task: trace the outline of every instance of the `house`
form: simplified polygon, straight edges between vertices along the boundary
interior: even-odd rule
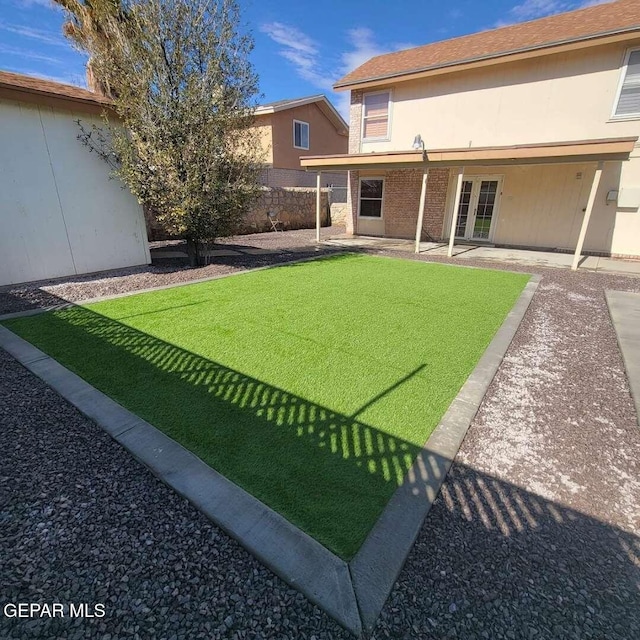
[[[455,242],[575,252],[574,269],[583,253],[640,258],[640,1],[618,1],[375,57],[342,78],[334,88],[351,92],[349,153],[305,157],[300,162],[308,171],[350,170],[348,232],[354,234],[417,239],[431,239],[448,241],[450,256]]]
[[[105,99],[94,93],[78,87],[7,72],[0,71],[0,285],[73,275],[151,263],[142,209],[130,192],[117,180],[111,179],[109,166],[94,153],[90,153],[77,138],[80,131],[77,120],[90,130],[92,123],[101,124],[100,115],[106,107]]]
[[[300,168],[300,157],[307,155],[342,154],[348,153],[349,129],[346,123],[328,99],[323,94],[306,97],[269,103],[259,106],[255,112],[255,125],[265,153],[266,166],[262,179],[264,186],[275,187],[305,187],[316,186],[315,178]],[[346,187],[347,177],[346,171],[324,175],[325,184],[334,184]]]

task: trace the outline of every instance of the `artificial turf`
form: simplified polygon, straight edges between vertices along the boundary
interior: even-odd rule
[[[340,556],[349,560],[356,552],[417,454],[461,387],[526,284],[528,275],[350,254],[314,260],[7,321],[5,325],[198,455],[201,459],[277,511]]]

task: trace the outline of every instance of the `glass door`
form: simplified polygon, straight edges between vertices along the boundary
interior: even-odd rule
[[[466,229],[471,208],[471,203],[474,184],[472,180],[464,180],[462,186],[460,202],[458,210],[458,215],[455,236],[461,238],[466,238]]]
[[[499,186],[500,178],[486,179],[479,177],[463,180],[455,234],[457,238],[471,240],[489,240],[491,236],[492,225],[500,191]]]
[[[485,240],[489,239],[498,190],[498,180],[482,180],[478,189],[475,210],[473,227],[471,238]]]

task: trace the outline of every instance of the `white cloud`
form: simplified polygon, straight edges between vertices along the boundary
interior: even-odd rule
[[[321,49],[320,44],[295,26],[279,22],[272,22],[261,25],[260,30],[280,46],[279,55],[292,64],[297,74],[315,87],[328,92],[332,90],[332,85],[340,78],[373,57],[392,51],[413,47],[411,43],[395,43],[384,45],[377,42],[373,31],[365,27],[352,28],[346,31],[347,45],[342,52],[327,55]],[[345,92],[331,96],[340,112],[347,120],[349,109],[349,95]]]
[[[519,22],[532,20],[563,12],[608,3],[616,0],[584,0],[581,2],[574,0],[525,0],[510,9],[506,18],[497,22],[493,27],[499,27],[508,26]]]
[[[17,4],[22,7],[29,8],[33,6],[39,6],[48,8],[52,9],[56,9],[56,5],[50,0],[14,0],[15,4]]]
[[[525,0],[524,2],[513,7],[509,12],[510,16],[516,21],[521,21],[530,20],[570,9],[572,4],[563,0]]]
[[[61,35],[53,32],[22,25],[11,24],[0,21],[0,30],[1,30],[38,41],[47,44],[58,46],[69,47],[69,45]]]
[[[315,86],[327,90],[331,89],[332,78],[326,74],[321,63],[319,45],[310,37],[295,27],[278,22],[274,22],[261,25],[260,30],[282,47],[278,53],[293,65],[298,75]]]
[[[378,45],[375,41],[373,31],[365,27],[358,27],[347,31],[348,40],[351,48],[342,54],[343,72],[347,73],[363,64],[371,58],[388,52],[389,49]]]
[[[56,57],[38,53],[25,49],[11,46],[0,43],[0,53],[11,56],[52,64],[60,65],[64,62],[61,59]]]

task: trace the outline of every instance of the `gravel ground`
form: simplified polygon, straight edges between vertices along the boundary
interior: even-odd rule
[[[216,258],[215,264],[195,269],[190,268],[181,260],[166,259],[154,260],[153,265],[119,269],[101,273],[47,280],[21,285],[0,286],[0,314],[58,304],[63,301],[76,302],[94,297],[110,295],[226,274],[276,263],[297,260],[323,253],[332,253],[342,249],[334,247],[318,247],[315,243],[315,230],[306,229],[280,233],[266,233],[247,235],[221,240],[219,244],[232,245],[240,250],[244,247],[279,251],[273,254],[252,255],[248,254]],[[175,241],[151,243],[152,247],[168,250],[182,250]],[[343,233],[344,227],[333,226],[322,229],[322,238]]]
[[[603,293],[605,288],[640,291],[640,279],[536,268],[544,279],[471,428],[441,493],[427,519],[374,632],[375,638],[549,638],[637,639],[640,635],[640,431]],[[0,568],[3,601],[67,601],[106,602],[108,616],[95,621],[14,622],[0,617],[0,637],[17,638],[198,638],[347,638],[336,624],[265,569],[183,500],[169,491],[92,424],[4,353],[0,358],[0,423],[2,513]],[[98,280],[80,279],[48,285],[45,294],[28,287],[0,292],[0,307],[6,311],[38,304],[40,294],[78,299],[202,275],[202,270],[243,268],[226,263],[197,270],[157,271],[153,268]],[[243,244],[282,243],[287,250],[309,243],[308,231],[241,239]],[[525,269],[477,261],[476,266]]]
[[[68,639],[165,638],[341,638],[347,635],[329,618],[266,569],[187,502],[165,486],[101,430],[0,349],[0,422],[0,449],[3,455],[0,464],[0,567],[2,602],[105,603],[107,615],[101,620],[39,619],[28,621],[0,617],[0,637]]]

